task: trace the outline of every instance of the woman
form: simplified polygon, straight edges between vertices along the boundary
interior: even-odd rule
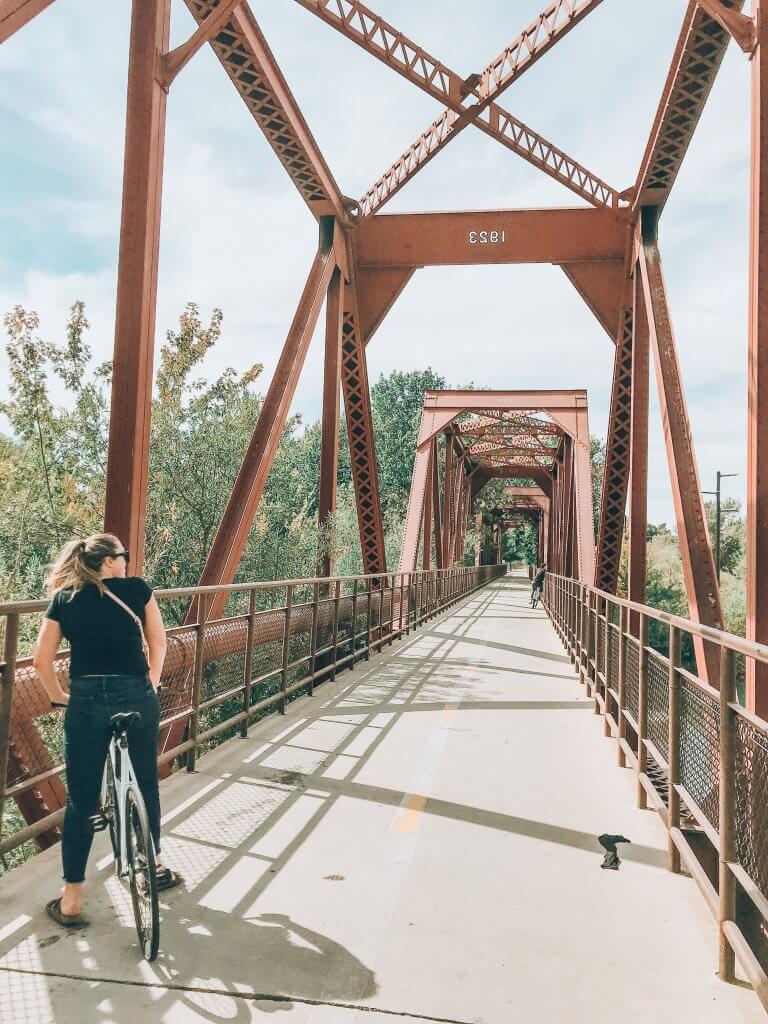
[[[62,895],[48,903],[45,910],[56,923],[69,927],[88,924],[80,914],[80,902],[93,833],[88,817],[98,812],[101,782],[111,736],[110,717],[120,712],[137,711],[142,717],[128,730],[129,753],[146,806],[157,855],[160,849],[160,811],[157,770],[159,707],[156,695],[166,651],[166,634],[160,610],[150,587],[141,577],[126,577],[129,553],[114,534],[96,534],[84,540],[69,541],[54,562],[46,584],[52,599],[42,623],[34,655],[34,666],[54,707],[65,707],[64,744],[68,791],[61,843],[64,885]],[[71,644],[69,692],[62,690],[54,669],[54,661],[63,636]],[[169,888],[181,882],[180,876],[158,863],[158,887]]]

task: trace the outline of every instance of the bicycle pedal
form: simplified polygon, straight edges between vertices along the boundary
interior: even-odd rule
[[[106,830],[110,823],[104,814],[97,814],[89,816],[88,821],[90,827],[93,832],[98,832]]]

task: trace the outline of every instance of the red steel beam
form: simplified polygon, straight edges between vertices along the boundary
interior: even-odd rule
[[[409,572],[416,569],[420,528],[425,536],[427,519],[432,515],[432,476],[435,470],[434,447],[430,440],[418,447],[415,456],[408,504],[405,521],[398,572]]]
[[[323,577],[332,576],[333,566],[329,523],[336,510],[340,417],[341,375],[341,350],[343,317],[344,283],[338,267],[334,272],[327,292],[323,401],[321,431],[321,450],[318,513],[320,532],[321,554],[318,567],[318,574]]]
[[[626,275],[623,259],[611,262],[605,261],[590,262],[586,261],[563,264],[562,269],[567,277],[611,339],[615,343],[623,311],[623,301],[626,288]],[[631,227],[627,226],[628,240]]]
[[[322,245],[314,259],[293,321],[264,400],[254,432],[237,475],[228,503],[210,550],[199,585],[213,585],[229,583],[233,581],[249,535],[255,514],[273,463],[315,326],[335,268],[329,245]],[[226,602],[226,594],[213,598],[208,614],[211,619],[220,615]],[[187,622],[195,621],[196,610],[193,604],[187,616]]]
[[[415,268],[378,268],[358,267],[356,277],[358,308],[360,313],[362,333],[367,346],[376,331],[415,272]]]
[[[427,266],[534,263],[567,264],[584,260],[615,262],[624,258],[627,241],[626,224],[610,210],[570,209],[515,210],[444,213],[387,214],[362,220],[354,230],[357,261],[364,267],[391,267],[410,268]]]
[[[452,556],[451,537],[453,517],[453,466],[454,462],[453,437],[451,431],[446,431],[444,435],[445,445],[443,487],[443,536],[442,540],[443,562],[442,568],[449,568],[452,563]]]
[[[764,0],[757,6],[759,31],[758,46],[752,61],[750,223],[750,293],[748,331],[748,414],[747,465],[747,568],[746,638],[768,644],[768,180],[768,131],[765,124],[768,113],[768,14]],[[746,705],[759,716],[768,717],[768,673],[765,667],[747,658]]]
[[[434,536],[436,567],[443,568],[442,543],[442,519],[440,497],[438,452],[437,441],[436,437],[431,440],[432,456],[432,501],[434,528]]]
[[[596,567],[596,587],[611,593],[616,593],[622,547],[630,465],[632,418],[633,315],[631,302],[624,308],[621,335],[616,346],[612,388],[609,412]]]
[[[678,42],[641,165],[634,192],[633,210],[645,205],[652,205],[663,208],[669,196],[709,95],[730,39],[729,32],[706,12],[695,0],[691,0],[688,5]],[[725,5],[738,15],[744,5],[744,0],[726,0]]]
[[[649,412],[649,342],[648,321],[638,267],[632,282],[632,307],[630,311],[630,392],[629,399],[630,421],[630,499],[629,503],[627,588],[629,599],[641,604],[646,604],[647,555],[648,455]],[[639,616],[631,612],[629,621],[630,631],[639,637]]]
[[[479,76],[477,90],[483,104],[496,97],[558,41],[598,6],[603,0],[553,0],[510,45],[505,48],[486,68]]]
[[[203,21],[188,40],[162,56],[160,64],[160,75],[162,84],[166,89],[170,87],[175,78],[180,72],[191,60],[199,50],[225,27],[235,7],[240,4],[243,0],[220,0],[219,4]]]
[[[49,6],[54,0],[0,0],[0,44],[6,40]]]
[[[132,568],[140,574],[144,553],[159,244],[166,108],[166,92],[155,77],[161,55],[168,49],[170,0],[133,0],[129,55],[121,227],[118,270],[112,388],[105,500],[105,529],[119,536],[132,555]]]
[[[564,35],[596,7],[603,0],[555,0],[480,74],[465,80],[358,0],[295,0],[303,7],[436,99],[447,104],[461,104],[466,97],[479,96],[479,102],[472,101],[465,112],[470,117],[506,88]]]
[[[625,196],[530,127],[497,104],[491,103],[472,124],[479,129],[593,206],[599,208],[619,208],[625,200]],[[395,195],[405,184],[443,148],[447,139],[452,138],[453,127],[460,117],[453,111],[446,111],[374,182],[358,203],[361,217],[370,217]]]
[[[750,55],[755,51],[757,44],[757,29],[756,20],[745,15],[736,10],[728,3],[723,0],[698,0],[698,4],[730,34],[746,54]]]
[[[430,570],[432,563],[432,545],[433,513],[432,504],[433,498],[432,477],[437,469],[432,458],[432,449],[430,445],[428,455],[428,461],[427,478],[424,484],[424,493],[422,517],[422,570]],[[398,571],[403,571],[400,565]]]
[[[669,311],[658,246],[652,231],[647,231],[641,248],[640,259],[643,292],[653,353],[678,532],[678,537],[691,619],[719,629],[723,629],[723,614],[692,438]],[[718,650],[715,645],[695,643],[698,673],[716,686],[719,678]]]
[[[342,334],[342,385],[346,414],[346,422],[364,572],[370,574],[386,572],[386,557],[379,485],[364,336],[361,329],[354,283],[345,289],[345,298]]]
[[[232,14],[228,24],[210,41],[213,49],[243,100],[314,216],[334,215],[343,223],[349,223],[349,203],[342,195],[283,75],[247,3],[243,2]],[[217,5],[211,0],[184,0],[199,26],[207,18],[215,15]]]
[[[597,5],[601,0],[556,0],[482,74],[464,79],[357,0],[295,0],[302,6],[434,98],[446,104],[447,108],[371,188],[360,201],[361,214],[367,217],[387,201],[458,133],[471,123],[593,204],[618,206],[621,198],[615,190],[492,100]]]

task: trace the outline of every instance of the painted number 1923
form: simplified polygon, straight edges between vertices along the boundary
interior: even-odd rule
[[[495,229],[491,230],[470,230],[468,234],[468,240],[470,245],[482,244],[497,244],[505,242],[505,229],[498,230]]]

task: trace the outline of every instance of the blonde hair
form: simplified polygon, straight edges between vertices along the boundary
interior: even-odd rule
[[[108,557],[113,557],[122,550],[119,539],[113,534],[102,533],[92,535],[84,540],[74,539],[64,545],[54,561],[45,582],[47,593],[52,596],[63,590],[71,590],[73,596],[86,585],[92,583],[103,593],[104,584],[100,574],[104,560]]]

